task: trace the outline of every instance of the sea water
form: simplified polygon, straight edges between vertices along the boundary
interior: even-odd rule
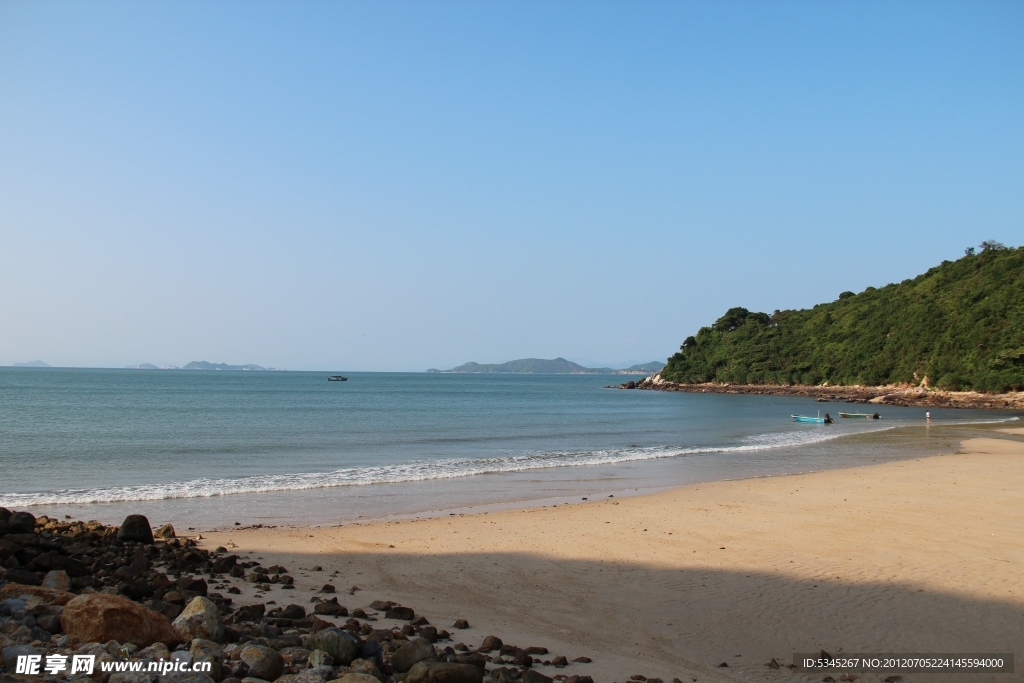
[[[153,520],[208,528],[233,524],[319,524],[515,504],[538,504],[641,492],[700,481],[820,470],[951,451],[962,437],[1016,416],[1007,412],[930,409],[933,421],[925,423],[925,409],[820,403],[808,398],[634,391],[609,388],[630,378],[598,375],[480,375],[421,373],[346,373],[347,382],[327,382],[328,373],[0,368],[0,506],[116,522],[132,511],[147,514]],[[835,425],[793,423],[791,414],[832,413]],[[882,420],[839,420],[839,410],[880,412]]]

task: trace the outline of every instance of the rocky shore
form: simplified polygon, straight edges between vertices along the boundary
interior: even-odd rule
[[[918,386],[798,386],[776,385],[740,385],[711,383],[697,384],[684,384],[665,381],[658,373],[638,382],[632,381],[621,384],[616,388],[703,393],[784,395],[813,397],[822,402],[839,402],[904,406],[1014,410],[1024,410],[1024,391],[999,394],[942,391]]]
[[[0,682],[69,680],[84,683],[322,683],[482,683],[485,677],[493,681],[594,683],[590,675],[563,675],[557,671],[571,664],[568,656],[551,653],[544,647],[518,647],[490,634],[474,647],[464,643],[446,629],[436,627],[410,607],[379,600],[351,610],[340,602],[334,585],[327,582],[304,604],[277,605],[275,600],[236,605],[232,597],[243,594],[236,583],[254,584],[257,598],[272,587],[294,591],[294,579],[285,566],[267,566],[219,547],[213,551],[199,548],[193,538],[179,538],[169,524],[154,530],[143,515],[130,515],[119,528],[92,521],[59,520],[0,509],[0,643],[3,661]],[[95,667],[91,673],[62,670],[34,674],[16,673],[18,657],[40,655],[44,667],[51,658],[70,662],[74,655],[94,655]],[[167,673],[145,671],[150,662],[177,662],[181,669],[208,662],[208,672],[182,671]],[[102,671],[103,662],[143,662],[142,671]],[[463,618],[450,626],[456,632],[470,626]],[[590,664],[588,657],[574,657],[572,663]],[[638,674],[631,680],[662,683]],[[354,585],[346,595],[358,604]]]

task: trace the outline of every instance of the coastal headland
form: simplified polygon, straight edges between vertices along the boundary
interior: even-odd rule
[[[700,393],[803,396],[816,398],[822,401],[831,401],[852,403],[945,408],[1024,410],[1024,392],[986,393],[971,391],[948,391],[908,385],[870,386],[798,385],[706,383],[677,383],[664,380],[659,373],[647,377],[638,382],[632,381],[621,384],[616,388]]]
[[[794,652],[1013,652],[1024,639],[1024,599],[1019,582],[1024,556],[1024,429],[1005,429],[964,441],[957,453],[844,470],[701,484],[645,496],[580,501],[548,507],[325,527],[227,529],[175,538],[159,529],[153,545],[129,540],[145,530],[91,527],[40,517],[32,535],[21,529],[2,538],[9,581],[63,565],[77,575],[64,590],[50,593],[11,582],[0,590],[0,600],[31,591],[34,625],[29,629],[17,608],[1,616],[4,646],[27,645],[42,651],[97,649],[58,634],[86,628],[67,613],[55,622],[48,614],[80,593],[112,593],[148,606],[181,629],[199,629],[212,606],[224,629],[220,644],[224,679],[241,679],[272,659],[273,679],[293,675],[325,681],[368,666],[379,651],[383,680],[393,680],[396,652],[424,636],[438,657],[499,673],[494,680],[544,681],[560,676],[572,681],[623,682],[637,674],[665,681],[819,681],[823,677],[788,670]],[[366,656],[328,666],[312,654],[321,630],[344,629]],[[948,681],[1021,680],[1021,674],[941,674]],[[192,639],[191,651],[197,658],[213,646]],[[927,674],[903,673],[904,682],[937,680]],[[862,682],[881,681],[890,674],[856,674]],[[42,643],[41,625],[57,630]],[[181,620],[183,606],[201,617]]]

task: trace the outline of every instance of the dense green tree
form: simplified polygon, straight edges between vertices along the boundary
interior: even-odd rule
[[[998,242],[985,241],[977,253],[971,248],[957,262],[946,261],[916,278],[878,288],[870,287],[858,294],[843,291],[838,300],[805,310],[758,313],[739,307],[730,309],[710,327],[702,327],[695,336],[688,337],[661,373],[666,380],[687,383],[713,382],[763,384],[799,384],[872,385],[921,382],[927,377],[932,385],[952,390],[969,389],[992,392],[1024,389],[1024,248],[1007,248]]]

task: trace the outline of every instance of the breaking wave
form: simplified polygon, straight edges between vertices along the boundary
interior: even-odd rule
[[[749,436],[730,446],[688,447],[667,446],[602,450],[538,452],[487,458],[457,458],[413,461],[400,464],[337,469],[332,471],[259,475],[236,478],[204,478],[148,484],[82,489],[67,489],[33,493],[0,493],[0,506],[19,508],[46,505],[104,503],[214,497],[237,494],[294,491],[326,488],[458,478],[476,475],[524,471],[548,468],[615,464],[692,455],[754,451],[807,445],[846,436],[848,432],[793,431]],[[888,425],[871,431],[880,431],[896,425]]]

